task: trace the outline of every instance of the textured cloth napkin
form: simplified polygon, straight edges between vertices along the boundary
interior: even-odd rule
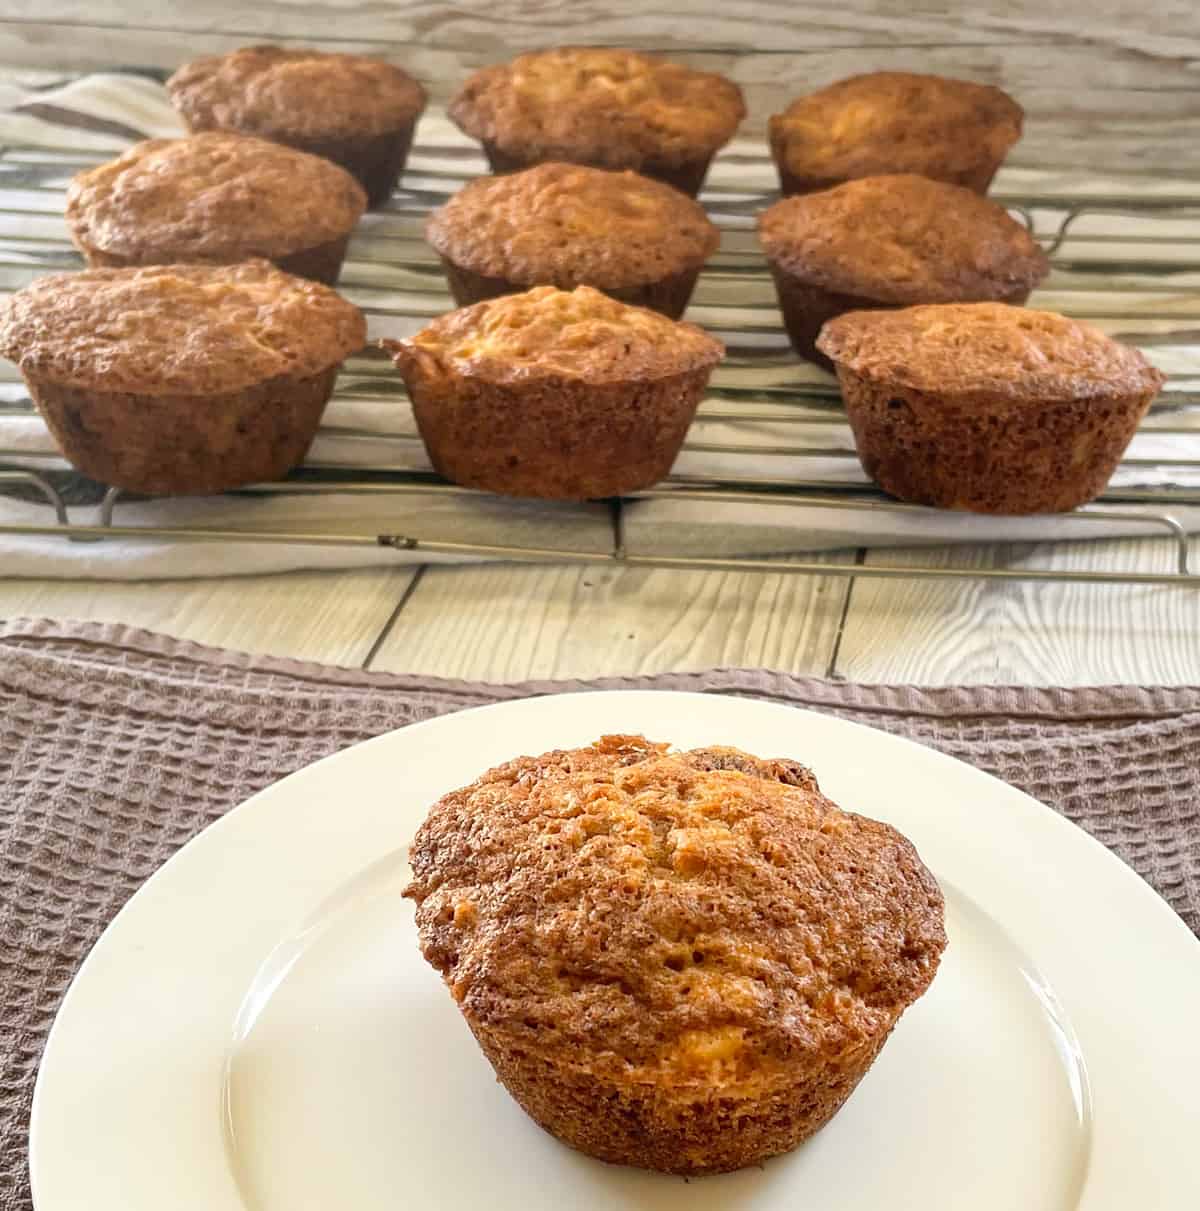
[[[41,1049],[60,999],[85,953],[130,894],[189,838],[249,794],[320,757],[398,726],[462,708],[543,693],[594,688],[660,688],[734,694],[824,711],[912,738],[989,771],[1041,799],[1091,832],[1149,881],[1195,931],[1200,932],[1200,688],[1023,689],[877,687],[806,679],[760,670],[730,670],[599,681],[494,685],[368,673],[220,651],[113,625],[19,620],[0,624],[0,1109],[0,1211],[28,1211],[26,1147],[30,1101]]]
[[[688,316],[725,338],[731,353],[674,469],[694,480],[749,479],[867,486],[844,418],[832,403],[833,380],[789,352],[765,272],[732,275],[720,260],[703,277]],[[76,168],[119,153],[138,137],[183,134],[159,80],[133,72],[108,72],[68,80],[41,78],[0,84],[0,186],[0,288],[16,288],[43,272],[76,266],[62,217],[63,189]],[[613,540],[607,507],[520,503],[479,494],[452,498],[292,494],[128,501],[117,505],[118,524],[373,535],[400,534],[444,541],[609,551]],[[625,542],[629,551],[643,555],[763,556],[858,546],[1060,540],[1163,531],[1117,520],[1086,524],[1063,517],[994,518],[944,512],[836,511],[811,505],[713,504],[657,499],[626,506]],[[356,233],[338,288],[367,311],[371,338],[409,336],[431,315],[450,306],[435,259],[421,237],[421,215],[463,180],[487,170],[475,146],[433,108],[423,116],[401,193],[388,211],[366,216]],[[60,537],[0,536],[0,561],[10,575],[113,578],[164,578],[431,561],[431,555],[364,545],[356,547],[126,539],[70,544]],[[422,472],[430,469],[398,378],[358,357],[347,362],[308,461],[350,472],[380,465]],[[1180,391],[1200,377],[1200,355],[1184,311],[1171,320],[1159,294],[1131,295],[1126,277],[1063,270],[1036,296],[1036,305],[1100,315],[1133,308],[1136,317],[1105,324],[1149,345],[1150,355]],[[723,231],[723,256],[744,268],[758,259],[750,216],[738,202],[758,199],[776,186],[762,142],[743,137],[721,153],[711,172],[710,210]],[[72,521],[95,523],[97,489],[72,480],[12,368],[0,363],[0,463],[48,471],[67,484]],[[1200,420],[1183,411],[1169,419],[1185,432],[1155,435],[1149,423],[1113,482],[1120,487],[1200,486],[1200,472],[1166,460],[1200,456]],[[1168,256],[1162,244],[1090,244],[1091,237],[1163,240],[1163,220],[1103,215],[1076,221],[1063,257]],[[1014,194],[1129,194],[1132,183],[1004,167],[998,190]],[[48,526],[54,518],[44,501],[0,496],[0,523]],[[1176,197],[1187,184],[1138,180],[1142,195]],[[1187,528],[1200,531],[1200,508],[1171,510]],[[734,407],[719,391],[734,390]]]

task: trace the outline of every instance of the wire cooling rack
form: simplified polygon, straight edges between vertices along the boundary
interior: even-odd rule
[[[80,478],[43,442],[4,443],[0,423],[0,493],[45,501],[45,521],[0,521],[0,535],[57,535],[81,543],[110,538],[392,548],[431,556],[901,578],[1077,581],[1200,586],[1200,571],[1189,567],[1186,517],[1200,502],[1200,193],[1177,185],[1149,194],[1139,185],[1093,188],[1021,187],[1021,173],[1010,171],[993,197],[1022,217],[1052,257],[1053,271],[1033,303],[1087,320],[1142,348],[1169,380],[1101,500],[1056,522],[1056,537],[1096,537],[1122,525],[1170,537],[1171,558],[1161,571],[1093,571],[830,563],[796,555],[815,527],[825,546],[872,546],[881,523],[896,530],[947,515],[888,499],[865,478],[857,462],[835,380],[797,360],[786,344],[767,270],[754,240],[753,216],[774,197],[772,171],[763,151],[746,141],[719,158],[702,199],[723,234],[721,250],[705,270],[688,316],[725,339],[729,356],[717,370],[673,474],[659,487],[602,505],[604,540],[571,541],[572,510],[596,516],[597,506],[536,505],[546,542],[524,504],[488,497],[486,533],[438,533],[448,509],[477,503],[486,495],[443,482],[429,469],[400,382],[385,359],[366,355],[348,360],[310,459],[283,481],[249,486],[228,497],[247,504],[246,518],[212,525],[158,523],[142,501],[134,524],[122,518],[125,496]],[[354,240],[338,288],[367,312],[372,337],[405,335],[451,306],[436,258],[421,236],[425,215],[485,166],[437,115],[427,116],[402,185],[385,211],[367,217]],[[0,151],[0,288],[15,289],[42,273],[79,267],[62,219],[63,191],[71,175],[107,156],[12,147]],[[405,501],[414,505],[403,528],[254,525],[253,501],[353,497],[368,508]],[[629,538],[629,519],[648,503],[691,506],[703,520],[690,526],[690,542],[642,551]],[[36,412],[14,370],[0,371],[0,417],[24,420],[24,432],[37,429]],[[769,548],[730,549],[730,526],[749,511],[775,518]],[[799,509],[807,521],[792,539],[780,538]]]

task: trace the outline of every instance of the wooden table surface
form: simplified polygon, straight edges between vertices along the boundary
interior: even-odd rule
[[[533,677],[586,677],[740,665],[865,681],[943,683],[1097,684],[1115,682],[1200,683],[1200,593],[1180,588],[1011,583],[874,581],[758,574],[488,565],[131,583],[12,580],[0,582],[0,613],[121,621],[212,644],[380,670],[497,680]],[[1169,551],[1157,540],[1043,545],[1021,561],[1037,567],[1165,566]],[[998,550],[976,548],[938,554],[939,561],[994,563]],[[878,557],[899,562],[916,554],[889,552]]]
[[[473,678],[582,677],[741,665],[867,681],[1081,684],[1127,681],[1200,684],[1200,593],[1182,588],[969,582],[906,582],[738,573],[486,565],[135,583],[0,580],[0,613],[117,620],[212,644],[374,669]],[[1168,1],[1132,8],[1115,0],[1046,4],[928,4],[912,15],[907,5],[851,0],[840,5],[740,3],[703,20],[682,0],[654,7],[547,4],[508,0],[476,5],[268,2],[248,7],[227,1],[187,7],[49,0],[37,6],[0,0],[0,62],[68,71],[116,63],[172,66],[183,56],[272,38],[377,50],[417,41],[417,75],[434,79],[447,65],[498,58],[520,46],[585,41],[685,47],[689,40],[726,49],[706,57],[742,81],[758,114],[786,92],[873,67],[921,68],[994,81],[1016,92],[1031,115],[1020,163],[1029,166],[1104,165],[1197,179],[1200,150],[1200,21],[1193,3]],[[1130,540],[934,552],[935,562],[1040,568],[1161,569],[1171,566],[1165,541]],[[916,552],[865,552],[828,555],[832,562],[905,562]],[[751,54],[766,41],[772,55]]]

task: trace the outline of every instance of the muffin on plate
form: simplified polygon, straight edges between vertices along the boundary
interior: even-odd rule
[[[647,309],[625,305],[585,285],[568,292],[545,286],[483,302],[442,316],[407,341],[384,341],[405,381],[419,431],[436,471],[456,483],[515,496],[578,500],[608,497],[648,487],[669,474],[712,371],[723,355],[723,345],[694,325],[673,321]]]
[[[612,169],[631,169],[693,195],[698,193],[712,158],[733,136],[746,111],[740,88],[726,78],[630,50],[574,47],[521,54],[509,63],[487,67],[471,76],[451,102],[447,112],[465,133],[481,141],[494,172],[506,172],[546,161],[564,161]]]
[[[775,281],[784,324],[798,354],[829,369],[832,363],[816,349],[816,337],[826,321],[847,311],[946,302],[995,301],[1022,303],[1049,271],[1049,260],[1027,229],[999,206],[969,190],[910,174],[861,178],[823,192],[784,198],[760,214],[757,229]]]
[[[443,978],[497,1076],[527,1113],[563,1143],[604,1160],[685,1175],[734,1170],[794,1148],[835,1115],[872,1063],[904,1010],[929,988],[946,943],[942,893],[909,841],[888,825],[840,809],[822,795],[810,770],[791,760],[766,760],[723,746],[675,753],[640,736],[616,735],[588,747],[514,759],[435,803],[411,845],[412,885],[421,951]]]
[[[1137,350],[1114,341],[1094,328],[1060,315],[994,303],[924,305],[903,310],[850,312],[828,323],[817,344],[835,363],[862,467],[887,491],[903,500],[945,508],[1005,515],[1068,511],[1101,494],[1165,378]]]
[[[66,219],[73,240],[93,268],[193,262],[230,263],[261,257],[272,261],[282,270],[332,285],[338,277],[351,233],[366,208],[366,195],[352,175],[328,160],[257,138],[224,132],[208,132],[181,139],[153,139],[136,144],[115,160],[76,175],[67,192]]]
[[[676,319],[683,314],[702,266],[719,244],[719,233],[698,203],[669,186],[628,171],[616,172],[563,163],[545,163],[516,174],[474,180],[430,216],[425,237],[442,258],[452,293],[460,306],[545,284],[568,290],[587,284],[621,301],[650,308]]]
[[[262,45],[193,60],[176,71],[167,82],[171,100],[191,131],[232,130],[263,137],[336,162],[357,178],[366,192],[370,208],[386,203],[406,162],[417,121],[426,104],[426,93],[420,84],[400,68],[374,57]]]
[[[279,477],[305,458],[343,358],[363,347],[366,326],[360,311],[329,288],[286,274],[262,260],[228,266],[186,265],[91,270],[40,278],[0,304],[0,354],[17,363],[35,402],[65,458],[86,475],[109,485],[145,494],[200,494]]]
[[[899,72],[879,72],[851,77],[793,101],[783,113],[769,118],[769,139],[784,194],[809,193],[860,177],[896,173],[914,173],[985,193],[1000,164],[1022,133],[1023,109],[999,88],[946,77]]]

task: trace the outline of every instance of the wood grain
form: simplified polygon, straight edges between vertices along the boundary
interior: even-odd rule
[[[76,582],[41,580],[0,580],[0,617],[31,616],[120,622],[215,646],[357,667],[363,663],[394,612],[416,570],[400,569],[296,573],[282,575],[151,582]]]
[[[847,590],[845,580],[765,574],[493,565],[451,569],[427,569],[370,665],[372,669],[497,681],[535,677],[590,677],[738,665],[766,666],[793,672],[823,675],[828,671]],[[829,561],[848,562],[851,555],[828,556]]]
[[[1195,590],[1169,587],[976,582],[884,581],[859,578],[852,587],[834,671],[840,678],[872,682],[956,683],[1101,684],[1118,682],[1200,684],[1200,595]],[[1037,548],[996,545],[964,549],[869,551],[866,564],[1050,568],[1082,570],[1170,570],[1174,548],[1167,540],[1127,539],[1082,543],[1049,543]],[[1192,540],[1192,559],[1200,558],[1200,540]]]
[[[50,22],[241,33],[387,41],[420,41],[443,46],[544,45],[555,42],[606,43],[653,38],[681,45],[697,44],[743,50],[798,51],[852,45],[943,45],[1085,39],[1097,45],[1128,46],[1148,54],[1195,54],[1200,46],[1200,21],[1191,0],[1161,0],[1138,6],[1123,0],[1047,4],[1042,0],[927,0],[918,7],[889,0],[843,0],[838,5],[770,0],[731,0],[698,16],[693,0],[658,0],[650,6],[580,0],[498,0],[486,3],[431,3],[426,0],[397,0],[382,6],[357,0],[265,0],[251,7],[228,0],[168,8],[142,0],[48,0],[33,10],[22,0],[2,0],[0,17],[32,24]]]

